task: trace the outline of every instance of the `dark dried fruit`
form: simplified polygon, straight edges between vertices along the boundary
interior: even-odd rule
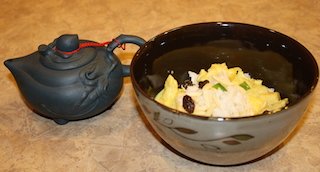
[[[183,97],[183,108],[189,113],[193,113],[195,108],[195,105],[193,100],[190,96],[186,95]]]
[[[186,90],[188,86],[192,86],[193,84],[191,80],[187,79],[188,80],[184,80],[182,84],[181,83],[180,87],[184,87]]]
[[[198,83],[198,87],[201,89],[207,84],[210,82],[207,80],[203,80],[205,81],[201,81]]]

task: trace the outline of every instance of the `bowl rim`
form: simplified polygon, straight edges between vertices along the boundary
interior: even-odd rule
[[[195,119],[215,121],[229,121],[249,119],[254,119],[264,117],[270,117],[291,109],[296,106],[302,101],[306,98],[313,93],[317,86],[319,78],[319,68],[316,60],[309,50],[299,42],[291,37],[284,34],[275,30],[260,26],[252,24],[236,22],[220,21],[215,22],[206,22],[196,23],[179,26],[163,32],[155,36],[150,39],[143,45],[139,49],[135,54],[131,62],[130,67],[130,77],[135,91],[137,92],[137,90],[145,97],[149,100],[161,107],[161,108],[171,112],[175,115],[183,116],[188,117]],[[312,64],[316,71],[315,76],[310,89],[297,100],[297,102],[277,112],[269,114],[265,113],[260,114],[251,116],[235,117],[211,117],[203,116],[195,114],[191,114],[174,109],[155,101],[155,99],[147,94],[146,92],[141,89],[139,85],[134,76],[134,71],[133,67],[139,57],[140,52],[151,42],[157,38],[163,35],[191,26],[196,27],[203,25],[218,25],[221,27],[225,27],[231,25],[235,25],[254,28],[261,30],[269,31],[293,42],[299,46],[307,52],[309,57],[311,58]]]

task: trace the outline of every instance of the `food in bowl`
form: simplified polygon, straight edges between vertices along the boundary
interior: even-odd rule
[[[212,64],[208,71],[201,69],[200,74],[190,71],[188,73],[190,79],[185,80],[182,84],[178,85],[177,80],[172,75],[168,75],[163,88],[156,96],[155,100],[171,108],[196,115],[211,117],[238,117],[251,116],[266,113],[274,113],[279,111],[284,108],[288,103],[288,98],[281,99],[280,93],[271,88],[262,85],[262,80],[254,79],[247,73],[244,73],[240,67],[228,68],[225,63],[220,64]]]

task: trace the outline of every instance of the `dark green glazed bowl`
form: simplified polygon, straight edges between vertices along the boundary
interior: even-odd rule
[[[295,128],[302,116],[318,81],[318,66],[312,54],[303,46],[292,38],[270,29],[247,24],[224,22],[215,22],[189,25],[173,29],[158,35],[143,45],[133,58],[131,66],[131,78],[139,102],[148,121],[165,142],[184,155],[200,162],[217,165],[234,165],[241,164],[255,160],[273,150],[285,140]],[[212,118],[195,116],[166,107],[154,101],[154,97],[163,87],[166,78],[170,72],[180,83],[187,78],[187,70],[198,72],[202,69],[208,69],[212,63],[224,63],[231,67],[239,66],[254,78],[263,80],[265,85],[274,88],[284,97],[289,98],[289,104],[287,109],[273,114],[263,114],[251,117],[235,118]]]

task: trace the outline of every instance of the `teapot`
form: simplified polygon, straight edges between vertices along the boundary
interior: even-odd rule
[[[118,98],[123,84],[123,77],[130,75],[130,67],[127,65],[122,65],[119,59],[113,52],[114,49],[126,43],[131,43],[141,46],[146,42],[142,38],[130,35],[121,35],[110,42],[100,44],[89,40],[80,40],[77,34],[63,34],[48,45],[43,44],[38,47],[38,51],[26,56],[18,58],[6,60],[3,64],[12,72],[22,96],[29,107],[41,116],[54,120],[58,124],[62,125],[71,121],[89,118],[99,114],[111,107]]]

